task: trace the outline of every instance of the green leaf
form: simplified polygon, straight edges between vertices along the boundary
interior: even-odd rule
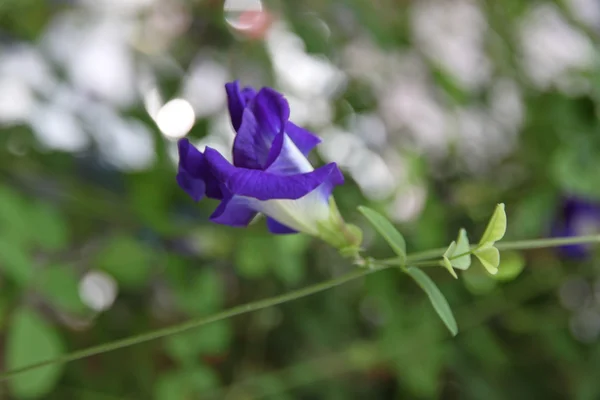
[[[470,266],[471,262],[469,241],[465,230],[461,228],[457,240],[452,242],[444,254],[442,261],[445,266],[456,279],[457,277],[453,269],[467,270]]]
[[[31,229],[31,233],[32,237],[35,241],[42,249],[52,251],[61,250],[68,246],[69,240],[68,226],[58,210],[44,203],[39,203],[30,209],[30,220],[35,229]]]
[[[32,311],[21,307],[15,311],[10,322],[6,346],[5,368],[9,370],[58,357],[64,354],[64,346],[58,333],[48,324]],[[10,391],[15,397],[25,399],[43,397],[51,391],[58,381],[63,370],[63,364],[57,363],[33,370],[14,377],[7,381]]]
[[[33,277],[33,261],[27,251],[23,247],[8,240],[4,237],[0,237],[0,268],[2,272],[16,283],[22,286],[27,285]]]
[[[26,245],[30,243],[32,227],[31,222],[28,218],[29,212],[29,205],[25,199],[16,192],[9,188],[0,186],[0,232],[12,243]]]
[[[179,334],[166,337],[164,345],[167,352],[172,358],[182,364],[192,365],[201,355],[213,355],[220,354],[227,350],[231,342],[233,335],[232,329],[228,321],[219,321],[214,323],[207,325],[201,329],[190,330]]]
[[[456,247],[454,251],[453,256],[451,260],[453,267],[462,270],[466,270],[471,266],[470,245],[469,240],[465,229],[460,229],[458,237],[456,243]]]
[[[98,268],[106,272],[115,278],[123,287],[135,288],[143,286],[149,277],[151,268],[150,264],[152,255],[151,250],[147,248],[130,236],[122,235],[118,235],[111,238],[102,252],[99,253],[96,260]]]
[[[451,333],[454,337],[458,332],[458,327],[450,307],[444,296],[432,280],[421,270],[415,267],[409,267],[406,271],[426,293],[434,308],[437,313]]]
[[[218,377],[214,371],[205,366],[197,365],[190,369],[178,370],[161,374],[154,387],[155,397],[158,400],[176,400],[198,398],[207,390],[214,388],[219,384]]]
[[[504,235],[506,231],[507,223],[507,219],[505,211],[505,206],[502,202],[496,206],[493,214],[479,243],[482,245],[489,243],[492,244],[501,239]]]
[[[444,266],[455,279],[458,279],[458,277],[455,271],[454,270],[452,265],[449,259],[445,256],[443,256],[442,262]]]
[[[42,270],[37,276],[36,279],[39,292],[49,298],[52,303],[59,307],[71,312],[77,313],[81,313],[85,312],[86,308],[79,295],[79,280],[72,266],[66,265],[50,265]]]
[[[241,239],[237,247],[237,251],[235,255],[235,264],[237,272],[242,276],[246,278],[253,279],[262,277],[268,273],[272,258],[272,248],[273,244],[272,239],[273,238],[255,235],[244,235]]]
[[[380,235],[384,238],[398,256],[401,263],[405,263],[406,259],[406,246],[405,241],[402,235],[392,224],[392,223],[379,213],[369,208],[362,206],[358,207],[358,209],[369,221]]]
[[[473,254],[477,257],[482,264],[490,274],[494,275],[498,273],[498,267],[500,263],[500,257],[498,249],[491,244],[487,244],[475,250]]]
[[[502,281],[510,281],[516,278],[523,270],[525,266],[525,260],[523,256],[518,252],[503,252],[498,269],[498,273],[493,277],[497,280]]]
[[[475,295],[483,295],[488,294],[494,290],[498,283],[487,271],[481,268],[470,268],[461,275],[463,284],[468,291]]]
[[[225,296],[223,283],[220,277],[210,266],[201,271],[184,285],[178,286],[175,291],[175,295],[179,306],[188,313],[195,315],[207,315],[216,311],[222,306]]]

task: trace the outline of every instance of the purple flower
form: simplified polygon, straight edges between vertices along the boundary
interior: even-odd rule
[[[242,88],[236,81],[225,85],[230,115],[236,134],[233,146],[233,165],[215,149],[207,147],[203,154],[186,139],[181,139],[178,144],[180,161],[177,179],[179,185],[197,202],[205,196],[222,201],[210,218],[212,222],[237,227],[245,227],[260,213],[266,215],[268,228],[272,233],[279,234],[302,232],[319,237],[338,247],[358,246],[360,239],[354,228],[344,223],[333,200],[332,191],[335,186],[344,183],[343,175],[334,162],[314,170],[306,156],[320,142],[319,138],[289,121],[289,105],[281,94],[270,88],[263,88],[257,93],[253,88]]]
[[[564,200],[560,216],[554,224],[553,229],[553,236],[562,237],[566,237],[600,234],[600,203],[587,200],[575,197],[569,197]],[[572,245],[562,246],[560,249],[565,256],[572,258],[584,258],[590,254],[590,246],[581,244],[579,245]]]

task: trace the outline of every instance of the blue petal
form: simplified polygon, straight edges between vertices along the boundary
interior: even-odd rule
[[[223,198],[218,182],[212,173],[204,155],[199,151],[186,139],[181,139],[178,143],[179,161],[177,181],[181,188],[187,193],[197,202],[206,195],[210,198],[219,199]]]
[[[228,198],[223,200],[213,213],[210,218],[211,221],[217,223],[234,227],[245,227],[253,220],[258,213],[251,206],[251,200],[238,196],[231,196]]]
[[[297,233],[299,232],[287,226],[280,223],[274,219],[270,217],[267,217],[267,226],[270,232],[276,234],[292,234]]]
[[[236,81],[226,84],[225,87],[227,95],[228,105],[231,121],[235,131],[238,131],[242,122],[242,118],[244,110],[248,103],[257,93],[250,86],[240,90],[239,81]]]
[[[310,132],[288,121],[286,125],[285,132],[291,139],[302,153],[302,154],[306,156],[320,143],[321,143],[321,139]]]
[[[216,178],[225,185],[230,192],[235,195],[244,196],[260,200],[283,199],[299,199],[326,183],[331,181],[331,187],[344,181],[343,176],[335,163],[328,164],[311,172],[284,176],[258,170],[234,167],[220,154],[215,150],[207,147],[205,155]]]
[[[272,144],[276,136],[284,130],[289,118],[289,107],[287,102],[281,94],[269,88],[263,88],[250,102],[244,110],[241,123],[233,145],[233,155],[234,165],[244,168],[255,169],[261,169],[265,167]]]

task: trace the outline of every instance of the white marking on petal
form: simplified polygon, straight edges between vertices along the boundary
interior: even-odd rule
[[[324,197],[321,186],[299,199],[294,200],[286,199],[278,199],[263,201],[256,201],[255,206],[257,210],[273,218],[282,224],[298,231],[317,236],[319,232],[319,222],[327,221],[330,217],[330,209],[328,199]]]
[[[284,134],[283,144],[281,152],[277,158],[266,171],[272,173],[280,175],[288,175],[302,173],[312,172],[314,169],[306,157],[302,153],[288,135]]]

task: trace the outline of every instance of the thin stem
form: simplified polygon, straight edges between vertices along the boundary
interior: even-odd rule
[[[4,372],[0,376],[0,382],[7,379],[34,369],[58,363],[65,363],[145,342],[176,334],[221,320],[288,302],[320,292],[338,286],[347,282],[390,267],[385,265],[373,265],[369,268],[358,268],[348,273],[336,278],[278,296],[265,299],[237,306],[213,315],[192,320],[173,326],[138,335],[77,351],[49,360]]]

